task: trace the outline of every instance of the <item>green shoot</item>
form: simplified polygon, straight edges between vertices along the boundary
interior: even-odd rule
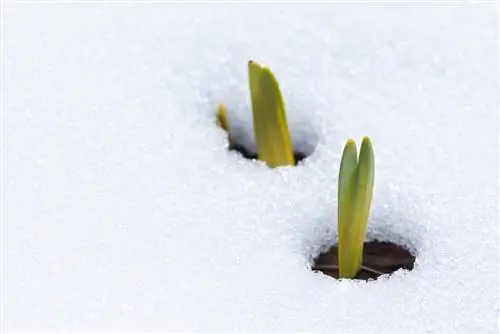
[[[338,246],[339,278],[354,278],[361,269],[364,239],[366,233],[373,192],[374,182],[374,156],[372,144],[368,137],[364,137],[362,141],[358,162],[356,143],[350,138],[346,144],[342,156],[339,174],[338,197]]]
[[[257,148],[257,154],[260,160],[264,161],[271,167],[290,165],[295,164],[290,135],[288,129],[285,113],[285,107],[280,89],[277,80],[271,71],[266,67],[249,60],[248,67],[250,92],[251,96],[253,119],[253,125]]]
[[[227,115],[227,111],[225,105],[221,104],[218,105],[216,116],[216,121],[217,125],[226,131],[228,135],[229,147],[233,147],[233,143],[230,131],[228,119]]]
[[[295,165],[295,159],[291,139],[288,129],[283,98],[277,80],[271,71],[266,67],[258,64],[252,61],[248,61],[248,68],[249,84],[252,108],[253,120],[253,126],[257,149],[257,155],[259,159],[265,162],[270,168],[289,165]],[[220,104],[217,109],[216,122],[221,128],[225,129],[228,134],[230,148],[234,147],[234,143],[232,138],[230,132],[226,109],[224,105]]]

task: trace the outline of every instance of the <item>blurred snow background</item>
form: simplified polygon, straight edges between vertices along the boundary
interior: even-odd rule
[[[3,12],[2,209],[2,285],[3,326],[4,330],[203,331],[463,332],[498,331],[499,264],[498,233],[498,57],[497,10],[495,4],[410,5],[298,3],[281,4],[85,3],[5,3]],[[318,252],[336,242],[336,186],[340,155],[345,141],[352,136],[359,142],[363,134],[372,137],[376,156],[376,186],[368,238],[403,243],[417,255],[417,269],[373,282],[337,281],[307,269]],[[214,125],[216,103],[226,102],[237,138],[251,148],[253,139],[245,62],[251,59],[270,66],[281,83],[295,147],[311,154],[300,167],[273,169],[226,151],[225,133]]]

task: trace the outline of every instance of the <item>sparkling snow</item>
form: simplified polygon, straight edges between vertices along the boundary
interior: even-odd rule
[[[409,5],[286,4],[78,3],[7,3],[3,11],[2,218],[2,285],[3,326],[4,330],[200,331],[443,332],[497,332],[499,285],[498,210],[498,91],[497,12],[495,4]],[[336,188],[340,155],[345,141],[352,136],[359,143],[363,134],[371,137],[375,148],[376,184],[368,238],[403,244],[417,256],[415,269],[371,282],[339,281],[308,269],[316,255],[336,242]],[[311,155],[299,166],[273,170],[228,151],[225,133],[214,125],[216,103],[226,102],[236,138],[250,148],[254,146],[246,68],[249,59],[268,65],[281,83],[295,147]]]

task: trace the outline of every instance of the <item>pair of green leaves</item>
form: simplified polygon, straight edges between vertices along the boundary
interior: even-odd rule
[[[295,164],[291,139],[288,129],[283,98],[277,80],[271,71],[266,67],[249,60],[248,67],[249,83],[252,107],[254,135],[255,135],[258,158],[263,161],[270,167],[276,167]],[[231,147],[233,143],[230,134],[226,108],[222,104],[218,106],[217,115],[217,124],[228,132],[230,145]]]
[[[368,137],[363,137],[358,161],[357,149],[355,143],[351,138],[346,142],[342,156],[339,174],[338,189],[338,252],[339,278],[354,278],[360,270],[362,266],[362,261],[364,240],[367,228],[368,218],[370,211],[374,185],[374,156],[372,144]]]

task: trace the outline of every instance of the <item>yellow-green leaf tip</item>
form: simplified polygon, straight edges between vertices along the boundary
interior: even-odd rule
[[[231,136],[228,118],[227,114],[227,110],[224,104],[219,104],[217,108],[216,117],[216,121],[217,125],[226,131],[228,136],[229,146],[230,147],[232,147],[233,143]]]
[[[253,125],[258,157],[272,167],[291,165],[295,164],[290,134],[288,130],[285,111],[285,107],[280,89],[277,81],[274,75],[269,68],[258,64],[253,61],[248,61],[248,68],[250,95],[252,105]]]
[[[354,278],[361,268],[363,247],[371,204],[373,192],[374,178],[374,159],[373,148],[370,139],[365,136],[362,141],[358,159],[357,155],[355,142],[351,139],[346,142],[342,156],[339,174],[338,195],[338,232],[339,244],[338,249],[339,273],[339,277],[344,278]]]

